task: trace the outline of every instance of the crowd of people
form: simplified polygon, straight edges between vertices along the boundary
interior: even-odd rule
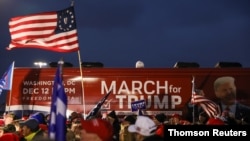
[[[163,141],[164,139],[165,128],[169,125],[250,125],[250,109],[249,107],[238,102],[236,96],[236,87],[234,78],[229,76],[220,77],[214,81],[214,89],[215,95],[219,100],[218,104],[222,113],[216,117],[210,117],[201,108],[197,111],[199,113],[193,122],[182,115],[175,113],[167,116],[164,112],[153,115],[147,115],[142,113],[138,114],[125,115],[121,116],[114,110],[108,113],[100,113],[90,119],[85,120],[82,113],[72,112],[68,118],[67,116],[66,129],[60,129],[63,130],[67,130],[65,137],[67,141]],[[2,119],[0,119],[0,141],[56,141],[49,138],[49,123],[50,115],[39,112],[34,113],[30,115],[19,118],[13,112],[9,112],[4,114]]]
[[[166,120],[167,116],[164,114],[160,114],[154,117],[145,115],[127,115],[122,118],[117,116],[114,110],[109,113],[104,115],[101,117],[97,116],[90,119],[86,120],[81,113],[72,112],[68,119],[66,123],[67,131],[65,137],[67,141],[164,141],[164,126],[162,126]],[[49,138],[49,119],[50,115],[39,112],[34,113],[28,116],[25,116],[20,119],[12,112],[7,112],[0,121],[0,141],[55,141]]]

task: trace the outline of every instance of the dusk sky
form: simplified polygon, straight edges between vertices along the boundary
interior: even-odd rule
[[[142,60],[147,68],[155,68],[159,67],[166,68],[171,68],[178,61],[199,63],[201,68],[213,68],[218,61],[239,62],[245,67],[250,67],[250,0],[147,0],[75,0],[74,2],[81,59],[84,62],[102,62],[104,67],[115,68],[134,67],[137,60]],[[0,75],[4,73],[12,62],[15,61],[15,67],[36,67],[32,64],[36,61],[56,62],[62,58],[67,62],[72,63],[75,67],[79,67],[78,56],[77,52],[69,53],[61,53],[38,49],[25,49],[27,48],[6,50],[11,40],[9,30],[8,21],[13,17],[44,12],[61,10],[70,6],[71,0],[0,0],[0,47],[0,58],[2,61],[0,68]]]

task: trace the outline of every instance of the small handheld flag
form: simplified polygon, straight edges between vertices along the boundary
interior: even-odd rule
[[[5,72],[0,80],[0,96],[2,92],[2,90],[11,90],[12,88],[13,75],[14,69],[14,61],[9,67],[7,71]]]
[[[107,93],[97,104],[88,114],[86,118],[87,120],[92,118],[95,117],[101,108],[103,104],[109,96],[111,93],[111,91]]]

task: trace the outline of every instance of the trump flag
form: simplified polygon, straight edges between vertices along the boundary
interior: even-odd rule
[[[77,33],[75,16],[74,7],[70,7],[63,10],[58,11],[46,12],[11,18],[9,22],[9,29],[11,37],[11,41],[9,46],[5,49],[10,50],[14,48],[35,48],[58,52],[73,52],[79,50],[78,38]]]
[[[14,61],[9,67],[7,71],[5,72],[0,80],[0,96],[2,92],[2,90],[11,90],[12,86],[13,77],[14,65]]]
[[[66,141],[66,130],[67,132],[66,126],[66,122],[67,116],[66,118],[67,102],[67,96],[64,89],[62,78],[62,64],[59,64],[57,69],[54,81],[52,98],[51,103],[50,119],[49,126],[49,137],[57,141]]]

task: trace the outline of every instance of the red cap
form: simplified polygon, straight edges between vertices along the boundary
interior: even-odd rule
[[[180,118],[180,115],[176,113],[175,113],[170,116],[173,118]]]
[[[0,126],[4,126],[4,124],[5,124],[3,119],[0,119]]]
[[[0,138],[1,141],[16,141],[20,140],[18,135],[14,133],[4,133]]]
[[[206,124],[209,125],[225,125],[225,122],[219,118],[210,118],[207,122]]]
[[[81,122],[82,126],[83,129],[87,131],[86,132],[90,133],[94,133],[98,135],[102,140],[103,141],[110,141],[112,140],[113,132],[113,128],[111,124],[107,121],[102,119],[95,118],[95,119],[86,120],[82,120]]]
[[[43,131],[48,131],[48,126],[45,124],[39,124],[40,129],[45,130]]]

